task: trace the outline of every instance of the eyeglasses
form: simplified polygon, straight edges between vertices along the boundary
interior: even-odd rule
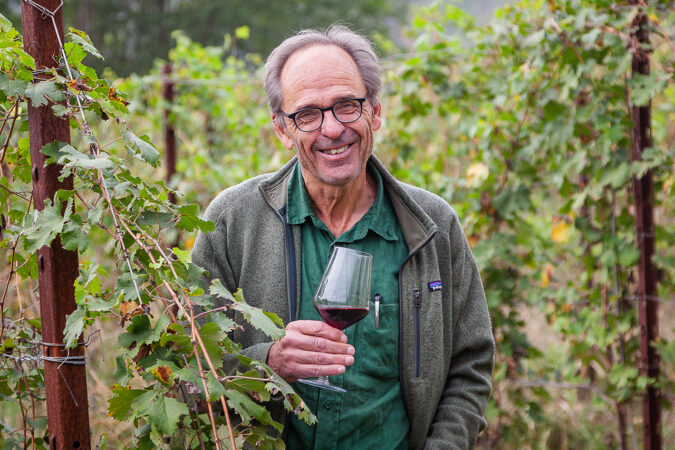
[[[324,108],[312,107],[304,108],[290,114],[280,111],[281,114],[293,120],[297,128],[301,131],[306,132],[310,132],[320,128],[323,124],[325,112],[331,110],[336,120],[342,123],[351,123],[361,118],[363,102],[367,99],[367,96],[360,98],[352,98],[339,101],[329,107]]]

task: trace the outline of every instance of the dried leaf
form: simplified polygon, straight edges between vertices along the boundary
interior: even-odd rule
[[[545,288],[548,287],[551,281],[553,276],[554,268],[552,264],[548,263],[546,263],[543,268],[541,274],[541,287]]]
[[[172,372],[168,366],[158,366],[151,370],[153,375],[159,379],[162,383],[168,384],[170,381],[170,376]]]

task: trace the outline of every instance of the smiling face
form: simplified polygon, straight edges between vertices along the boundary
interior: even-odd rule
[[[275,123],[276,134],[287,149],[294,148],[300,162],[303,176],[308,189],[317,186],[344,186],[351,182],[365,181],[364,167],[373,147],[373,131],[379,129],[381,122],[381,109],[378,101],[373,106],[369,98],[363,105],[363,115],[353,123],[339,123],[330,110],[325,112],[322,126],[315,131],[305,132],[298,130],[292,120],[284,118],[285,126]],[[329,107],[342,99],[365,97],[366,90],[355,62],[345,51],[338,47],[319,45],[297,51],[288,59],[281,73],[281,82],[283,97],[282,110],[289,114],[306,107]]]

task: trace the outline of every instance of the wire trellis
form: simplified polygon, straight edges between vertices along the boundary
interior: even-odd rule
[[[57,370],[70,394],[72,399],[76,406],[79,406],[74,394],[69,384],[67,379],[61,370],[63,365],[86,365],[86,355],[70,355],[71,349],[66,347],[66,344],[45,342],[43,341],[34,340],[30,342],[33,354],[17,355],[9,353],[0,353],[0,358],[13,361],[17,367],[15,368],[23,370],[23,366],[27,364],[32,364],[34,368],[44,364],[44,362],[59,363]],[[76,343],[76,347],[89,347],[92,343],[94,335],[98,335],[101,348],[101,352],[102,360],[105,360],[103,349],[103,344],[101,334],[101,329],[91,331],[87,339],[81,342]],[[50,348],[64,348],[66,356],[53,356],[45,355],[45,349],[48,353]]]

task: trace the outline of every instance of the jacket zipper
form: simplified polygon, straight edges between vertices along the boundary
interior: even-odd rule
[[[423,247],[427,245],[434,236],[436,232],[434,231],[421,243],[412,251],[407,256],[402,263],[399,269],[398,283],[399,287],[399,302],[400,306],[399,311],[399,337],[402,335],[401,332],[405,318],[404,316],[403,299],[404,290],[402,273],[405,266],[414,255]],[[403,362],[404,360],[403,355],[404,351],[403,344],[403,339],[399,338],[399,349],[398,355],[399,365],[399,377],[402,396],[404,400],[404,406],[407,414],[409,410],[406,400],[408,395],[407,388],[402,372],[404,366]]]
[[[414,377],[418,379],[421,375],[421,333],[420,320],[421,298],[421,293],[420,289],[413,289],[414,299],[414,338],[415,336],[414,345]]]

